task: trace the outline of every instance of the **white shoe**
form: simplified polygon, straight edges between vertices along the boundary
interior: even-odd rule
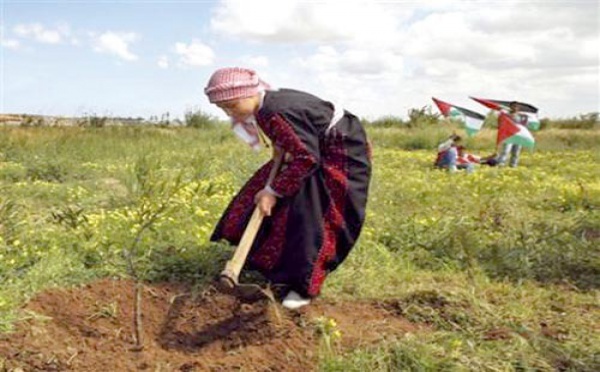
[[[294,291],[290,291],[287,295],[282,302],[283,306],[289,309],[297,309],[303,306],[310,304],[311,300],[310,298],[304,298]]]

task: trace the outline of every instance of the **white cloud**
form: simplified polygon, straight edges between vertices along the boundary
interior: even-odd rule
[[[495,34],[501,34],[540,31],[544,31],[559,26],[566,27],[581,35],[598,35],[598,17],[599,9],[597,1],[579,0],[553,2],[535,1],[512,1],[492,7],[486,7],[473,1],[465,10],[471,15],[470,24],[486,33]]]
[[[433,14],[411,25],[401,37],[401,43],[395,48],[398,52],[425,62],[432,59],[441,59],[449,61],[467,61],[471,64],[492,67],[498,67],[533,63],[536,58],[536,50],[533,46],[530,39],[525,38],[499,37],[488,35],[477,29],[472,28],[468,22],[468,14],[462,13],[446,13],[442,14]]]
[[[268,57],[266,56],[258,56],[246,55],[241,58],[241,60],[242,64],[251,68],[259,69],[262,68],[268,67],[270,63]]]
[[[403,60],[401,56],[397,55],[390,51],[383,51],[374,49],[360,48],[344,48],[340,51],[334,47],[330,46],[324,46],[318,48],[316,53],[309,57],[298,61],[299,65],[315,72],[325,72],[336,71],[342,74],[367,77],[366,76],[376,76],[392,72],[401,73],[403,69]]]
[[[405,114],[408,108],[430,104],[431,95],[457,99],[457,105],[468,101],[469,94],[501,99],[519,98],[546,107],[553,112],[581,110],[586,105],[598,108],[600,77],[598,73],[600,36],[599,8],[594,1],[545,2],[525,0],[493,1],[421,1],[417,2],[347,1],[326,0],[312,1],[222,0],[215,9],[210,27],[216,37],[234,38],[244,46],[263,45],[274,51],[300,45],[304,49],[294,54],[293,63],[273,65],[270,69],[273,84],[280,86],[294,86],[346,102],[361,115]],[[573,102],[566,97],[575,92],[587,99]]]
[[[157,62],[157,65],[162,69],[168,69],[169,67],[169,61],[167,56],[163,55],[161,56],[160,56]]]
[[[180,63],[183,65],[196,67],[205,66],[212,64],[215,58],[215,55],[212,49],[207,45],[198,40],[192,40],[192,42],[188,44],[181,42],[177,42],[175,45],[175,52],[180,58]]]
[[[431,14],[410,25],[401,37],[402,41],[396,49],[407,55],[423,60],[440,59],[454,61],[468,61],[472,64],[492,70],[529,66],[534,69],[544,65],[549,67],[569,65],[575,67],[583,65],[589,66],[598,62],[598,55],[586,52],[591,44],[600,42],[597,35],[590,35],[586,32],[578,32],[576,28],[566,26],[569,24],[548,24],[544,30],[538,29],[539,25],[532,21],[533,27],[527,28],[522,16],[514,13],[514,8],[501,8],[493,10],[496,18],[490,18],[494,27],[487,27],[481,23],[485,18],[480,10],[470,12],[464,11]],[[498,19],[510,18],[515,15],[515,23],[505,22],[499,23]]]
[[[98,36],[94,36],[94,50],[97,52],[115,55],[124,60],[129,61],[133,61],[138,59],[138,56],[134,54],[129,50],[130,44],[138,40],[139,36],[133,32],[118,32],[108,31]]]
[[[316,1],[290,0],[286,1],[270,0],[256,0],[251,2],[240,0],[228,0],[220,2],[214,12],[210,27],[215,33],[240,38],[272,42],[321,42],[374,40],[385,41],[401,20],[412,13],[412,9],[394,8],[392,12],[380,3],[373,0],[354,1],[326,0]]]
[[[18,49],[20,45],[19,41],[15,39],[3,39],[1,40],[0,41],[0,45],[2,48],[11,49]]]
[[[298,88],[342,103],[359,116],[405,115],[409,108],[431,104],[431,95],[479,111],[483,109],[468,99],[469,95],[501,99],[519,99],[539,106],[543,115],[565,116],[599,109],[600,63],[600,18],[598,2],[590,0],[547,1],[537,0],[418,0],[218,0],[214,2],[198,2],[200,10],[210,12],[211,19],[207,22],[185,24],[187,17],[181,17],[181,26],[162,32],[156,37],[148,36],[156,30],[144,31],[144,46],[136,33],[110,31],[87,37],[85,30],[40,23],[11,24],[1,48],[25,48],[34,43],[57,43],[61,48],[41,48],[35,53],[60,53],[53,56],[63,57],[67,44],[77,45],[76,37],[85,45],[127,61],[137,60],[142,49],[151,51],[168,43],[169,49],[153,56],[157,68],[200,67],[189,74],[205,73],[214,63],[222,66],[243,65],[256,69],[272,86]],[[73,69],[78,57],[87,56],[76,54],[61,63]],[[78,20],[69,21],[78,27],[87,27]],[[127,18],[135,21],[137,15],[130,13]],[[108,23],[103,30],[115,30]],[[176,36],[187,30],[189,36]],[[104,22],[121,22],[107,18]]]
[[[337,102],[360,116],[376,116],[385,113],[398,115],[399,93],[404,82],[405,66],[402,56],[395,54],[391,51],[385,51],[363,48],[349,48],[329,46],[324,46],[317,48],[314,54],[308,57],[299,57],[293,60],[291,65],[300,71],[288,75],[285,82],[273,80],[272,83],[281,86],[290,86],[309,91],[325,99]]]
[[[49,44],[57,44],[63,42],[70,34],[70,28],[66,25],[60,25],[55,28],[48,28],[39,23],[32,23],[30,24],[19,24],[13,27],[13,32],[18,36],[24,38],[30,38],[36,40],[37,42]]]

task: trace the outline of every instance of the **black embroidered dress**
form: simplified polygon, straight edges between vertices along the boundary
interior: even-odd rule
[[[341,119],[328,130],[334,114],[334,108],[332,104],[307,93],[286,89],[266,91],[262,105],[256,114],[257,124],[277,147],[290,154],[270,186],[280,197],[270,217],[265,218],[256,239],[249,257],[251,267],[258,270],[274,283],[283,283],[305,297],[317,297],[327,274],[335,269],[346,257],[358,238],[364,220],[371,169],[370,149],[365,132],[358,118],[346,111]],[[238,244],[254,208],[254,196],[265,187],[273,161],[269,161],[253,175],[231,202],[216,227],[211,240],[225,239],[234,245]]]

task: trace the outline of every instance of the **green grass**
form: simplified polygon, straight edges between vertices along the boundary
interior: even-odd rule
[[[370,127],[368,131],[374,146],[374,171],[366,221],[360,241],[346,262],[328,280],[322,296],[341,300],[372,299],[396,308],[399,316],[430,326],[426,333],[393,336],[386,342],[369,348],[323,354],[320,366],[323,371],[468,370],[511,371],[567,370],[598,371],[600,356],[600,299],[600,177],[596,168],[600,161],[600,132],[596,130],[548,129],[536,133],[536,151],[524,151],[519,169],[481,167],[473,174],[448,174],[431,168],[437,144],[453,130],[442,124],[423,128]],[[226,127],[213,126],[205,129],[134,127],[79,128],[4,128],[0,133],[0,331],[7,332],[26,315],[17,310],[28,298],[49,287],[74,285],[106,276],[127,276],[122,247],[135,247],[135,262],[145,280],[184,280],[201,286],[220,270],[232,248],[208,242],[213,227],[231,197],[268,156],[268,152],[254,153],[236,140]],[[484,131],[466,141],[469,148],[482,155],[494,152],[494,131]],[[166,206],[149,230],[145,230],[136,246],[133,240],[141,225],[162,205]],[[181,187],[175,188],[175,179],[181,179]]]

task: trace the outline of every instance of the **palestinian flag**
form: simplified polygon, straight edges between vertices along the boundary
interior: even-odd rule
[[[485,116],[473,111],[454,105],[444,102],[432,97],[432,99],[439,109],[445,118],[446,117],[457,120],[462,123],[468,135],[471,136],[477,133],[481,128],[485,119]]]
[[[489,108],[496,110],[502,110],[500,109],[509,110],[510,108],[510,103],[514,102],[518,103],[520,108],[519,112],[525,112],[537,114],[538,110],[536,107],[527,103],[515,101],[505,101],[501,100],[485,99],[470,97],[472,99]]]
[[[539,109],[530,104],[522,102],[515,101],[519,106],[519,112],[522,117],[520,123],[527,126],[529,130],[537,131],[540,127],[540,121],[537,115]],[[501,110],[510,111],[510,103],[514,101],[495,100],[491,99],[485,99],[470,97],[470,98],[491,109],[501,111]]]
[[[522,112],[521,115],[526,116],[525,123],[525,124],[529,130],[536,131],[540,129],[540,121],[536,113],[526,112]]]
[[[498,121],[497,146],[502,143],[515,144],[530,148],[534,148],[535,141],[530,131],[523,125],[516,124],[508,114],[501,112]]]

